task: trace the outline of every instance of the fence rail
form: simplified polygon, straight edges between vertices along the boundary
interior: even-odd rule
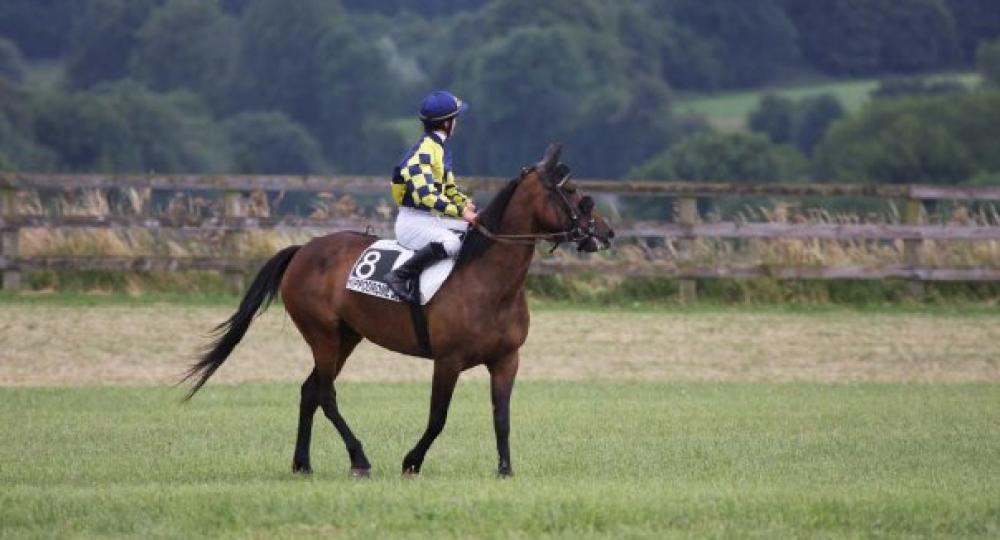
[[[750,239],[811,238],[842,240],[861,239],[970,240],[1000,240],[1000,227],[972,225],[943,225],[848,224],[824,223],[817,224],[785,223],[748,223],[721,222],[716,223],[637,225],[626,224],[616,228],[616,236],[627,238],[693,239],[698,238]],[[356,219],[314,219],[298,217],[244,217],[215,218],[193,221],[161,217],[123,216],[52,216],[31,215],[0,219],[0,230],[16,230],[22,228],[119,228],[172,229],[183,231],[300,230],[363,230],[373,226],[380,230],[388,227],[387,223]]]
[[[996,267],[943,268],[922,266],[918,249],[923,241],[1000,241],[1000,226],[921,224],[921,203],[935,200],[1000,201],[1000,186],[957,186],[830,184],[743,184],[581,180],[576,183],[586,192],[633,196],[672,197],[676,219],[671,223],[619,225],[618,236],[678,240],[678,261],[644,264],[539,260],[532,266],[532,273],[547,274],[599,271],[632,276],[660,276],[680,279],[682,296],[694,296],[693,279],[765,277],[784,279],[902,279],[912,281],[915,294],[923,281],[1000,281],[1000,260]],[[251,191],[284,192],[345,192],[363,194],[385,194],[385,178],[357,176],[139,175],[60,175],[0,172],[0,269],[5,290],[19,289],[22,271],[39,269],[131,271],[179,270],[215,270],[227,273],[239,287],[245,272],[257,262],[239,258],[237,249],[230,249],[227,256],[214,258],[120,257],[21,257],[18,248],[21,228],[132,228],[187,231],[223,231],[231,248],[243,231],[259,229],[363,230],[371,224],[356,218],[310,219],[298,217],[248,217],[241,194]],[[802,267],[756,265],[699,267],[685,258],[692,241],[699,238],[750,239],[903,240],[905,264],[876,266]],[[16,193],[23,191],[113,189],[118,188],[176,191],[211,191],[223,193],[224,215],[195,220],[167,216],[135,215],[74,216],[70,215],[19,215]],[[696,199],[739,196],[786,197],[796,198],[859,197],[898,199],[904,201],[903,224],[703,222],[698,214]],[[472,191],[497,191],[508,181],[502,178],[468,177],[462,180]],[[376,231],[390,230],[389,223],[376,223]]]
[[[128,187],[161,190],[207,191],[243,191],[326,192],[338,190],[366,193],[386,193],[386,178],[367,176],[187,175],[128,175],[0,173],[0,189],[30,190],[41,189],[104,189]],[[763,196],[778,197],[864,197],[933,200],[969,200],[1000,201],[1000,186],[958,186],[798,183],[793,184],[771,183],[749,184],[693,182],[633,181],[591,179],[575,181],[589,192],[652,196],[689,197]],[[496,191],[503,187],[509,179],[494,177],[462,177],[462,184],[473,190]]]

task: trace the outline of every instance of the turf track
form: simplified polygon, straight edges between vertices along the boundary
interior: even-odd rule
[[[397,475],[401,457],[419,435],[426,413],[427,383],[344,383],[339,392],[344,413],[366,445],[375,467],[371,481],[349,480],[345,453],[331,426],[319,425],[314,440],[314,477],[300,478],[289,473],[298,390],[292,383],[211,385],[189,405],[178,405],[181,390],[161,387],[0,388],[0,537],[122,536],[127,537],[273,537],[329,536],[360,537],[645,537],[792,536],[796,537],[925,536],[998,537],[1000,531],[1000,392],[995,384],[902,384],[553,382],[525,381],[514,391],[512,444],[517,477],[507,482],[493,478],[494,454],[486,384],[480,380],[461,383],[447,428],[427,458],[422,479],[407,482]]]

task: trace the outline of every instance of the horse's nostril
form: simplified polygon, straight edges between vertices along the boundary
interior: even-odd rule
[[[615,236],[615,234],[613,230],[609,229],[608,235],[608,239],[613,239]]]

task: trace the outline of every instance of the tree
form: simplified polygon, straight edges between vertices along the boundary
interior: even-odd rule
[[[721,83],[727,87],[743,87],[756,85],[772,79],[795,63],[798,57],[797,30],[776,0],[759,0],[751,2],[734,2],[730,0],[674,0],[666,5],[672,17],[679,25],[689,28],[698,35],[714,43],[717,56],[723,67]]]
[[[16,45],[9,40],[0,37],[0,78],[16,83],[22,81],[24,77],[25,68],[23,59]]]
[[[212,118],[204,104],[191,94],[177,93],[166,95],[154,94],[134,84],[117,84],[68,95],[52,94],[42,97],[37,105],[34,129],[37,140],[55,152],[59,159],[61,169],[73,171],[192,173],[222,172],[230,167],[231,161],[226,137]]]
[[[885,72],[911,72],[937,68],[951,64],[957,57],[957,41],[954,18],[942,0],[783,0],[786,11],[798,29],[799,41],[805,60],[827,73],[839,75],[858,75]]]
[[[772,144],[763,136],[751,134],[725,134],[707,133],[686,139],[628,173],[630,178],[688,181],[741,182],[766,182],[798,180],[804,169],[804,160],[793,149]]]
[[[401,12],[405,12],[411,17],[415,15],[428,18],[442,18],[459,11],[478,9],[487,4],[489,0],[382,0],[378,2],[372,2],[368,0],[344,0],[345,7],[352,11],[374,11],[386,15],[392,15]]]
[[[64,54],[70,48],[70,38],[73,25],[82,13],[86,3],[78,0],[4,0],[0,5],[0,35],[13,41],[27,58],[56,58]]]
[[[979,44],[987,40],[995,39],[1000,36],[1000,12],[997,8],[996,0],[945,0],[951,12],[955,21],[957,35],[960,41],[961,55],[964,62],[970,62],[975,59]]]
[[[383,173],[406,147],[398,132],[384,129],[380,124],[382,111],[392,110],[400,94],[393,83],[384,58],[375,44],[362,39],[353,29],[345,25],[337,25],[327,30],[317,47],[318,108],[308,124],[321,139],[327,156],[338,171]]]
[[[53,170],[57,161],[57,157],[51,150],[38,144],[30,137],[30,133],[26,133],[7,117],[0,117],[0,156],[4,157],[6,162],[2,170],[9,171],[13,170],[42,171]]]
[[[221,101],[225,96],[235,60],[237,41],[235,20],[223,14],[214,3],[197,0],[170,0],[153,12],[137,32],[137,43],[130,60],[131,72],[135,78],[156,91],[191,90],[214,102]]]
[[[307,130],[281,113],[271,112],[252,112],[240,114],[228,120],[224,123],[233,151],[235,172],[251,174],[313,174],[325,172],[327,168],[320,146]]]
[[[723,61],[719,58],[716,42],[704,38],[691,29],[677,24],[666,9],[666,4],[655,4],[648,6],[630,3],[622,6],[616,32],[623,44],[630,49],[632,62],[631,70],[658,76],[675,88],[701,90],[714,89],[723,85],[724,71]]]
[[[761,98],[756,110],[752,111],[748,119],[748,126],[752,131],[765,134],[774,144],[785,144],[791,142],[793,138],[793,128],[797,111],[795,102],[789,98],[770,93],[765,95]]]
[[[685,126],[676,120],[670,109],[672,98],[669,90],[661,80],[651,76],[641,76],[626,87],[606,87],[596,92],[582,104],[581,110],[562,140],[567,143],[567,154],[572,156],[572,165],[589,176],[616,178],[624,175],[631,168],[644,162],[682,136],[704,128],[699,124]]]
[[[614,4],[595,0],[551,0],[544,2],[537,2],[533,0],[496,0],[489,3],[480,11],[477,26],[477,34],[480,39],[494,39],[506,35],[511,29],[528,26],[542,28],[572,28],[592,35],[613,32],[618,8]]]
[[[241,49],[238,72],[231,95],[234,111],[268,110],[282,112],[295,122],[304,126],[318,139],[330,164],[338,171],[357,172],[384,171],[406,144],[380,127],[380,111],[393,109],[397,91],[387,71],[386,62],[375,43],[364,40],[353,28],[339,4],[325,0],[305,0],[289,3],[282,0],[257,0],[246,9],[241,30]]]
[[[256,110],[282,111],[298,122],[308,125],[315,123],[322,93],[329,90],[321,86],[317,54],[318,47],[329,29],[344,15],[339,3],[322,0],[301,0],[294,2],[279,0],[255,0],[247,9],[242,19],[238,68],[231,94],[233,111]],[[349,80],[340,84],[350,84]]]
[[[875,101],[859,114],[837,122],[817,151],[816,162],[819,176],[832,180],[851,181],[870,180],[904,183],[922,182],[933,183],[954,183],[963,181],[978,173],[1000,171],[1000,92],[978,92],[951,96],[934,96]]]
[[[965,95],[933,97],[915,100],[909,104],[921,120],[930,125],[937,125],[947,129],[950,135],[960,142],[968,153],[969,164],[979,171],[996,172],[1000,171],[1000,91],[973,92]]]
[[[772,143],[779,144],[794,143],[799,150],[808,155],[822,139],[833,122],[844,116],[845,112],[838,100],[833,95],[825,94],[804,98],[796,102],[789,98],[768,94],[761,99],[757,109],[750,114],[748,123],[752,131],[766,134]]]
[[[860,113],[835,123],[816,154],[817,173],[824,179],[858,181],[954,183],[963,181],[976,174],[1000,171],[1000,92],[990,91],[948,96],[932,96],[874,101]]]
[[[823,159],[830,164],[833,178],[852,181],[872,180],[891,183],[956,183],[967,178],[973,171],[969,163],[968,153],[956,139],[943,127],[928,124],[913,114],[903,114],[893,118],[878,130],[874,137],[868,140],[851,143],[843,140],[849,132],[848,128],[832,133],[832,142]]]
[[[254,0],[219,0],[219,8],[224,12],[230,15],[238,16],[242,16],[242,15],[246,9]]]
[[[486,174],[510,174],[511,167],[535,158],[549,142],[560,139],[567,131],[568,123],[577,117],[580,101],[602,83],[586,55],[581,40],[575,39],[574,30],[566,27],[546,28],[520,27],[501,38],[490,41],[462,58],[455,86],[460,95],[466,95],[471,104],[469,113],[458,128],[465,133],[456,139],[464,169],[479,171]]]
[[[977,67],[983,78],[986,83],[995,86],[1000,86],[1000,40],[987,43],[983,43],[978,47],[976,58]]]
[[[959,45],[954,18],[943,0],[884,0],[880,29],[881,43],[880,66],[887,71],[907,73],[939,68],[952,64],[959,56]]]
[[[35,142],[33,127],[35,117],[34,94],[20,87],[0,79],[0,154],[6,157],[5,170],[30,170],[41,171],[53,169],[56,159],[52,152]]]
[[[138,30],[157,4],[157,0],[89,0],[84,11],[73,26],[72,51],[67,61],[67,76],[73,87],[80,89],[89,88],[101,82],[120,80],[128,75],[129,59],[136,42]]]
[[[844,108],[834,96],[826,94],[805,98],[798,103],[795,117],[794,130],[794,141],[797,148],[807,155],[811,155],[814,149],[824,137],[831,125],[837,120],[845,116]]]

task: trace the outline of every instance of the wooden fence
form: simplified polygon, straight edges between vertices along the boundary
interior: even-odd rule
[[[682,297],[694,297],[694,278],[740,278],[769,276],[781,279],[908,279],[917,294],[923,281],[1000,281],[1000,265],[948,268],[923,266],[919,247],[924,240],[1000,241],[1000,226],[961,226],[921,223],[923,201],[1000,201],[1000,187],[955,187],[910,185],[736,184],[585,180],[576,182],[585,192],[648,197],[669,197],[674,210],[674,222],[618,228],[616,236],[673,239],[679,247],[677,259],[668,263],[630,264],[622,262],[538,260],[532,269],[535,273],[561,273],[581,271],[610,271],[627,275],[679,278]],[[0,231],[3,237],[0,258],[4,291],[20,288],[22,270],[47,269],[112,270],[217,270],[227,273],[238,287],[254,262],[240,257],[236,248],[241,232],[256,229],[364,230],[369,223],[355,218],[313,220],[293,217],[248,218],[244,195],[248,192],[332,192],[386,195],[387,188],[383,177],[131,175],[67,175],[0,173]],[[21,227],[182,229],[180,230],[221,230],[230,248],[224,256],[210,258],[110,257],[22,257],[18,248]],[[904,264],[876,266],[801,267],[757,265],[739,266],[698,266],[684,261],[690,242],[700,238],[731,239],[786,239],[819,238],[839,240],[895,239],[904,241]],[[18,191],[109,189],[119,188],[223,193],[224,215],[184,224],[163,216],[153,216],[147,208],[135,215],[75,216],[19,214]],[[902,224],[872,224],[703,222],[698,212],[697,199],[735,196],[780,197],[866,197],[895,199],[903,202]],[[462,182],[474,192],[495,191],[504,186],[506,179],[465,177]],[[387,222],[378,227],[385,232]]]

